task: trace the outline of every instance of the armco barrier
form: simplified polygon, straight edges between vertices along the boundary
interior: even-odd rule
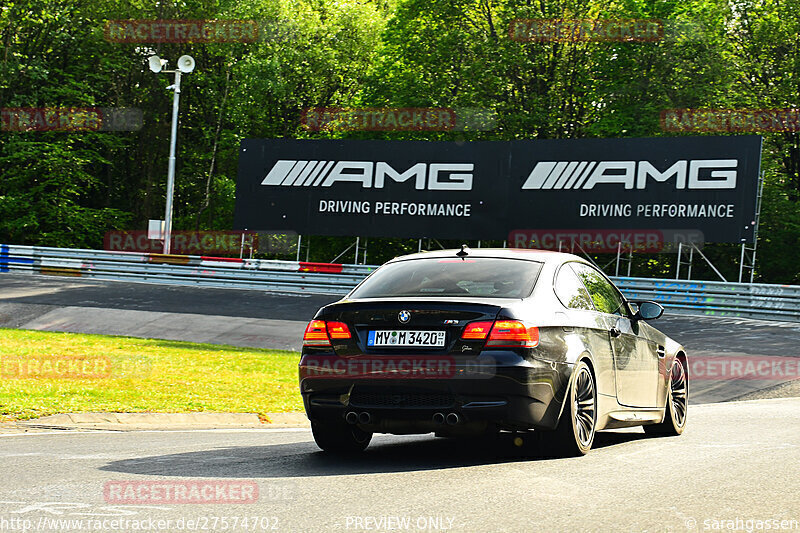
[[[613,280],[628,298],[635,300],[652,300],[660,302],[673,313],[698,314],[714,316],[737,317],[800,322],[800,286],[765,284],[744,284],[725,282],[634,278],[618,277]]]
[[[168,284],[267,290],[294,293],[319,294],[345,294],[375,268],[371,266],[250,259],[238,259],[188,255],[172,255],[24,246],[0,245],[0,272],[14,271],[64,276],[85,277],[104,280],[121,280]]]
[[[170,255],[7,245],[0,245],[0,272],[23,272],[65,276],[79,276],[105,280],[122,280],[181,285],[251,289],[303,294],[345,294],[377,267],[373,266],[248,259],[221,258],[202,256]],[[627,297],[636,300],[652,300],[660,302],[672,313],[751,318],[782,321],[800,322],[800,286],[761,284],[744,284],[708,281],[696,281],[618,277],[613,279]]]

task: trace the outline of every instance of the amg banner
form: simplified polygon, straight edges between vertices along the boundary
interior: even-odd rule
[[[301,234],[379,237],[425,237],[459,239],[507,239],[524,248],[558,228],[560,234],[580,235],[581,231],[631,231],[644,236],[673,232],[692,234],[698,242],[752,242],[761,147],[760,136],[703,136],[663,138],[442,142],[358,140],[281,140],[249,139],[242,141],[236,197],[235,229],[255,231],[294,231]]]

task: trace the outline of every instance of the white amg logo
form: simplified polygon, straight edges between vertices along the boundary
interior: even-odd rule
[[[261,183],[265,185],[318,187],[329,187],[338,182],[360,182],[363,188],[383,188],[387,178],[397,182],[404,182],[414,177],[416,190],[472,190],[474,163],[416,163],[404,172],[398,172],[386,162],[348,161],[326,161],[278,160]]]
[[[584,161],[538,162],[523,185],[521,189],[592,189],[598,184],[623,184],[625,189],[646,189],[648,176],[658,182],[664,182],[675,177],[675,189],[733,189],[736,188],[738,159],[709,159],[707,160],[679,160],[665,170],[661,171],[648,161],[612,161],[590,162]],[[710,172],[710,177],[700,177],[700,169],[715,169]]]

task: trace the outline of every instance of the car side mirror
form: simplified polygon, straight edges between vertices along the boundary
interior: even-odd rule
[[[634,319],[639,320],[654,320],[662,316],[664,312],[664,307],[655,302],[650,301],[638,302],[638,310],[634,316]]]

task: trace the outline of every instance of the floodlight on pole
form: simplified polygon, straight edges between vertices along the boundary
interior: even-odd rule
[[[167,62],[155,55],[148,58],[150,70],[156,73],[163,72],[175,74],[174,84],[166,88],[174,90],[171,130],[170,151],[168,167],[167,192],[166,199],[165,216],[163,254],[169,254],[171,250],[172,219],[176,155],[175,157],[181,77],[182,73],[188,74],[194,70],[196,64],[194,59],[187,55],[181,56],[178,61],[178,70],[162,70]]]

